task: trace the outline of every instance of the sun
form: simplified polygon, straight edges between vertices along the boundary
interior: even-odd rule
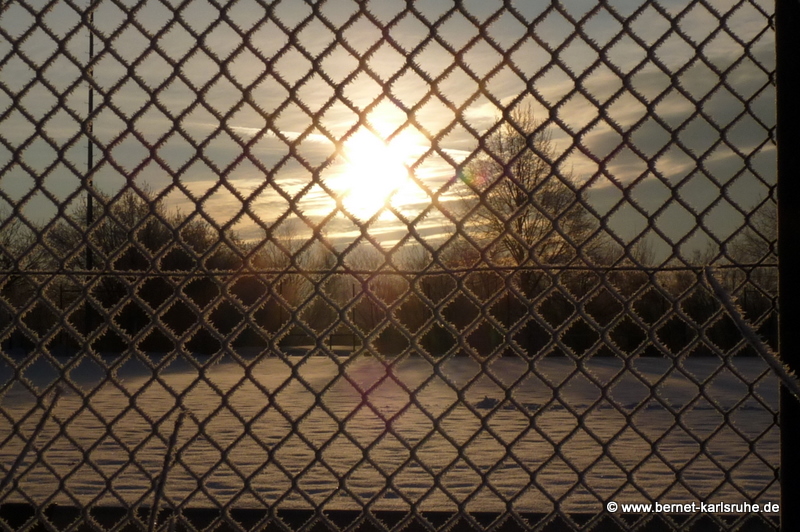
[[[344,144],[344,164],[333,186],[340,194],[344,208],[355,217],[364,220],[371,218],[383,208],[391,205],[398,207],[411,196],[418,195],[419,190],[409,175],[409,167],[424,149],[419,139],[408,133],[402,132],[386,140],[382,133],[388,130],[393,131],[390,127],[383,126],[371,129],[362,128],[351,136]]]

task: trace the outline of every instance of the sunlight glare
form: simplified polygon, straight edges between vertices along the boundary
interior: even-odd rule
[[[362,129],[349,138],[345,143],[345,166],[334,187],[341,193],[344,206],[347,211],[358,218],[364,220],[371,218],[381,209],[389,205],[399,207],[406,201],[418,196],[421,192],[410,177],[408,168],[424,149],[421,140],[404,131],[394,137],[388,142],[381,138],[386,130],[391,128],[377,127],[375,133],[367,129]]]

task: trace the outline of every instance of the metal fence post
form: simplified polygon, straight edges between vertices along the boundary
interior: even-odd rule
[[[797,98],[800,91],[800,72],[797,68],[796,52],[800,47],[800,35],[796,32],[800,21],[800,3],[796,0],[776,0],[776,78],[777,92],[778,180],[779,230],[778,235],[779,257],[780,353],[795,372],[800,368],[800,337],[797,333],[797,324],[800,319],[800,309],[796,302],[800,294],[800,287],[795,278],[800,268],[800,251],[794,241],[797,237],[790,228],[797,227],[800,222],[800,208],[796,203],[800,195],[800,162],[794,149],[800,137],[797,127],[800,120],[800,103]],[[800,455],[793,449],[800,440],[800,405],[783,386],[780,399],[781,453],[781,529],[785,531],[800,529],[800,507],[796,504],[800,493]]]

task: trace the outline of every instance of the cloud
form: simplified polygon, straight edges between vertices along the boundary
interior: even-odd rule
[[[533,101],[537,116],[549,122],[565,170],[572,169],[591,204],[601,213],[616,202],[621,188],[635,185],[635,192],[675,187],[678,198],[688,189],[697,204],[708,204],[726,182],[731,201],[746,209],[764,196],[775,179],[774,148],[770,139],[775,114],[774,93],[769,76],[774,64],[773,35],[763,14],[746,4],[729,7],[723,22],[703,3],[684,13],[685,2],[665,0],[642,11],[623,26],[646,44],[643,48],[632,36],[614,40],[623,27],[617,17],[630,17],[642,4],[631,0],[600,6],[576,35],[573,23],[594,7],[571,2],[541,18],[548,6],[525,2],[489,21],[495,10],[480,3],[460,5],[468,17],[439,0],[418,6],[384,31],[362,15],[343,30],[341,43],[324,21],[315,18],[307,4],[280,3],[274,12],[281,22],[267,19],[262,5],[242,0],[225,13],[250,36],[233,32],[210,4],[207,13],[190,3],[177,14],[158,2],[146,2],[131,14],[105,2],[95,14],[96,44],[94,133],[102,145],[95,153],[95,162],[102,162],[94,183],[111,194],[130,183],[159,190],[183,187],[194,198],[208,197],[201,208],[224,220],[242,211],[241,195],[266,223],[288,211],[287,194],[308,216],[321,220],[334,209],[335,201],[324,188],[347,170],[340,151],[345,140],[366,120],[384,136],[406,133],[420,136],[418,153],[407,162],[418,178],[445,203],[455,200],[451,182],[457,168],[479,145],[473,133],[483,134],[514,100]],[[53,105],[63,110],[39,124],[49,141],[16,110],[3,116],[2,134],[8,145],[0,160],[5,166],[18,148],[34,175],[13,165],[0,180],[0,189],[11,201],[25,197],[32,186],[44,186],[59,199],[80,190],[80,177],[65,167],[85,165],[86,141],[74,138],[82,126],[67,114],[86,115],[88,88],[80,84],[68,89],[81,73],[73,60],[87,62],[86,33],[79,30],[61,49],[39,29],[26,38],[1,66],[6,108],[22,104],[40,119]],[[55,4],[43,19],[58,37],[67,35],[82,17],[68,4]],[[13,40],[38,22],[25,8],[11,4],[0,23]],[[431,200],[423,192],[395,205],[411,216],[424,212]],[[389,216],[369,229],[390,240],[405,229]],[[321,7],[332,24],[345,24],[357,11],[331,8],[331,1]],[[401,11],[388,3],[369,5],[383,24]],[[37,81],[28,63],[43,65],[56,56],[42,72],[56,93]],[[174,204],[194,208],[184,191],[169,194]],[[445,221],[433,213],[424,219],[426,231]],[[423,47],[431,21],[437,21],[432,40]],[[169,25],[152,50],[150,37]],[[58,209],[50,209],[27,209],[51,217]],[[508,49],[510,63],[495,69]],[[725,234],[721,215],[712,227]],[[450,44],[458,55],[457,59],[437,39]],[[590,44],[607,49],[601,59]]]

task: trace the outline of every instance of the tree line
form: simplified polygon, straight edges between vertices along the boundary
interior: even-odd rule
[[[345,351],[361,347],[383,354],[422,350],[434,356],[450,353],[486,356],[516,353],[525,356],[574,354],[623,355],[705,354],[737,348],[741,336],[702,281],[700,269],[655,266],[651,252],[644,243],[626,247],[610,238],[579,196],[574,175],[554,170],[555,146],[544,124],[523,108],[485,133],[475,156],[463,166],[457,221],[437,249],[411,246],[389,252],[368,243],[344,250],[334,248],[326,237],[285,220],[266,227],[264,239],[248,242],[197,214],[171,209],[147,190],[128,188],[113,198],[96,195],[91,217],[86,201],[43,228],[15,216],[0,216],[0,266],[2,270],[0,338],[5,348],[30,348],[35,344],[72,352],[88,346],[98,352],[119,352],[131,346],[150,353],[182,349],[203,354],[238,348],[326,348]],[[721,269],[719,274],[759,332],[774,345],[776,334],[775,297],[774,207],[767,203],[752,216],[749,227],[728,245],[727,260],[756,267]],[[710,259],[699,256],[693,261],[698,268]]]

